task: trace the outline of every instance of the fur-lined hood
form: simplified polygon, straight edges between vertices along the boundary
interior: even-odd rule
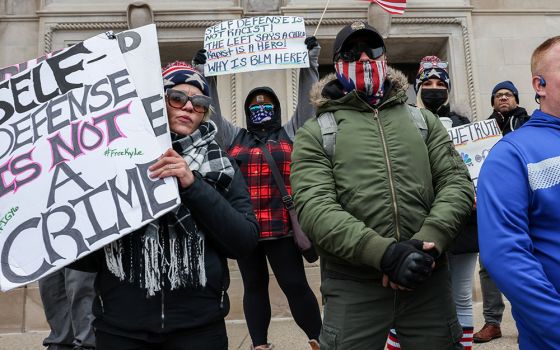
[[[401,72],[388,66],[387,76],[385,86],[389,86],[388,96],[384,97],[384,101],[400,94],[404,95],[406,100],[406,92],[409,86],[406,76]],[[328,83],[335,83],[336,75],[332,73],[322,79],[314,85],[310,94],[310,100],[312,105],[317,109],[323,106],[328,102],[334,99],[324,94],[323,91]]]

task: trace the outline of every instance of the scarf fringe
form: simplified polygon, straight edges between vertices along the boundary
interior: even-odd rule
[[[151,232],[143,236],[144,271],[144,287],[147,291],[147,296],[154,296],[156,291],[157,292],[161,290],[161,284],[160,257],[163,253],[163,249],[159,242],[159,234]]]
[[[122,257],[123,249],[120,241],[117,240],[104,247],[107,266],[110,272],[117,277],[120,281],[124,281],[125,275],[123,266],[122,261]]]

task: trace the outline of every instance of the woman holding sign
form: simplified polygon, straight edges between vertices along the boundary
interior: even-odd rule
[[[229,310],[229,301],[226,292],[229,285],[227,258],[238,258],[253,251],[257,245],[258,227],[245,181],[236,163],[223,152],[214,140],[217,131],[214,123],[208,120],[211,112],[207,81],[193,67],[177,61],[163,71],[166,104],[173,148],[168,150],[148,168],[154,181],[173,176],[178,180],[181,205],[162,217],[75,263],[72,268],[98,272],[95,284],[97,295],[93,306],[97,350],[116,349],[207,349],[226,350],[228,345],[224,318]]]
[[[469,219],[457,237],[452,248],[448,251],[448,257],[451,273],[453,298],[455,303],[459,321],[463,329],[463,336],[461,342],[466,350],[472,349],[473,335],[472,284],[478,249],[478,242],[476,213],[474,209]],[[449,97],[451,83],[448,71],[448,63],[440,60],[437,56],[426,56],[421,60],[414,87],[417,97],[416,103],[418,107],[425,108],[429,110],[437,116],[446,128],[454,127],[471,123],[469,119],[450,110]],[[399,342],[393,329],[389,337],[388,350],[399,349],[395,344]]]
[[[241,128],[229,122],[220,114],[215,79],[210,80],[211,94],[214,98],[213,105],[219,111],[211,117],[218,127],[218,141],[231,156],[240,162],[241,169],[248,184],[254,209],[261,229],[259,244],[250,256],[237,260],[244,284],[244,312],[254,349],[270,349],[267,334],[271,318],[271,310],[268,287],[269,275],[267,259],[283,292],[287,297],[292,315],[297,324],[306,334],[312,349],[318,349],[317,341],[321,327],[321,318],[317,301],[306,279],[301,253],[294,243],[289,214],[282,200],[282,195],[263,152],[265,147],[272,157],[289,192],[290,184],[289,180],[292,143],[296,130],[315,114],[309,100],[309,95],[312,85],[318,81],[318,57],[321,49],[315,37],[308,37],[305,42],[309,51],[310,68],[300,70],[298,104],[294,114],[285,125],[281,124],[280,102],[273,90],[267,87],[259,87],[250,91],[245,101],[245,109],[247,128]],[[194,60],[194,64],[204,64],[206,58],[202,49],[197,54]]]

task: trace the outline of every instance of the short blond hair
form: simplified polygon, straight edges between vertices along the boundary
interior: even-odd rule
[[[560,35],[556,36],[550,38],[546,40],[537,47],[534,51],[531,57],[531,71],[532,75],[537,75],[542,74],[541,69],[541,62],[546,53],[554,46],[560,44]]]

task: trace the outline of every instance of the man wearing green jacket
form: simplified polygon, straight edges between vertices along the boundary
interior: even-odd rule
[[[320,127],[317,118],[311,119],[297,132],[292,157],[291,183],[296,207],[302,228],[309,234],[325,264],[324,278],[321,288],[325,300],[324,321],[320,339],[321,349],[383,349],[390,328],[396,328],[402,349],[462,349],[460,341],[462,333],[453,304],[445,253],[471,211],[474,199],[473,187],[466,167],[455,150],[444,127],[432,113],[426,110],[414,110],[405,104],[407,84],[404,74],[387,67],[384,40],[373,27],[361,22],[356,22],[341,29],[335,40],[333,56],[336,73],[319,82],[312,93],[318,116],[328,112],[333,113],[336,133],[334,152],[330,152],[323,141],[325,130]]]

